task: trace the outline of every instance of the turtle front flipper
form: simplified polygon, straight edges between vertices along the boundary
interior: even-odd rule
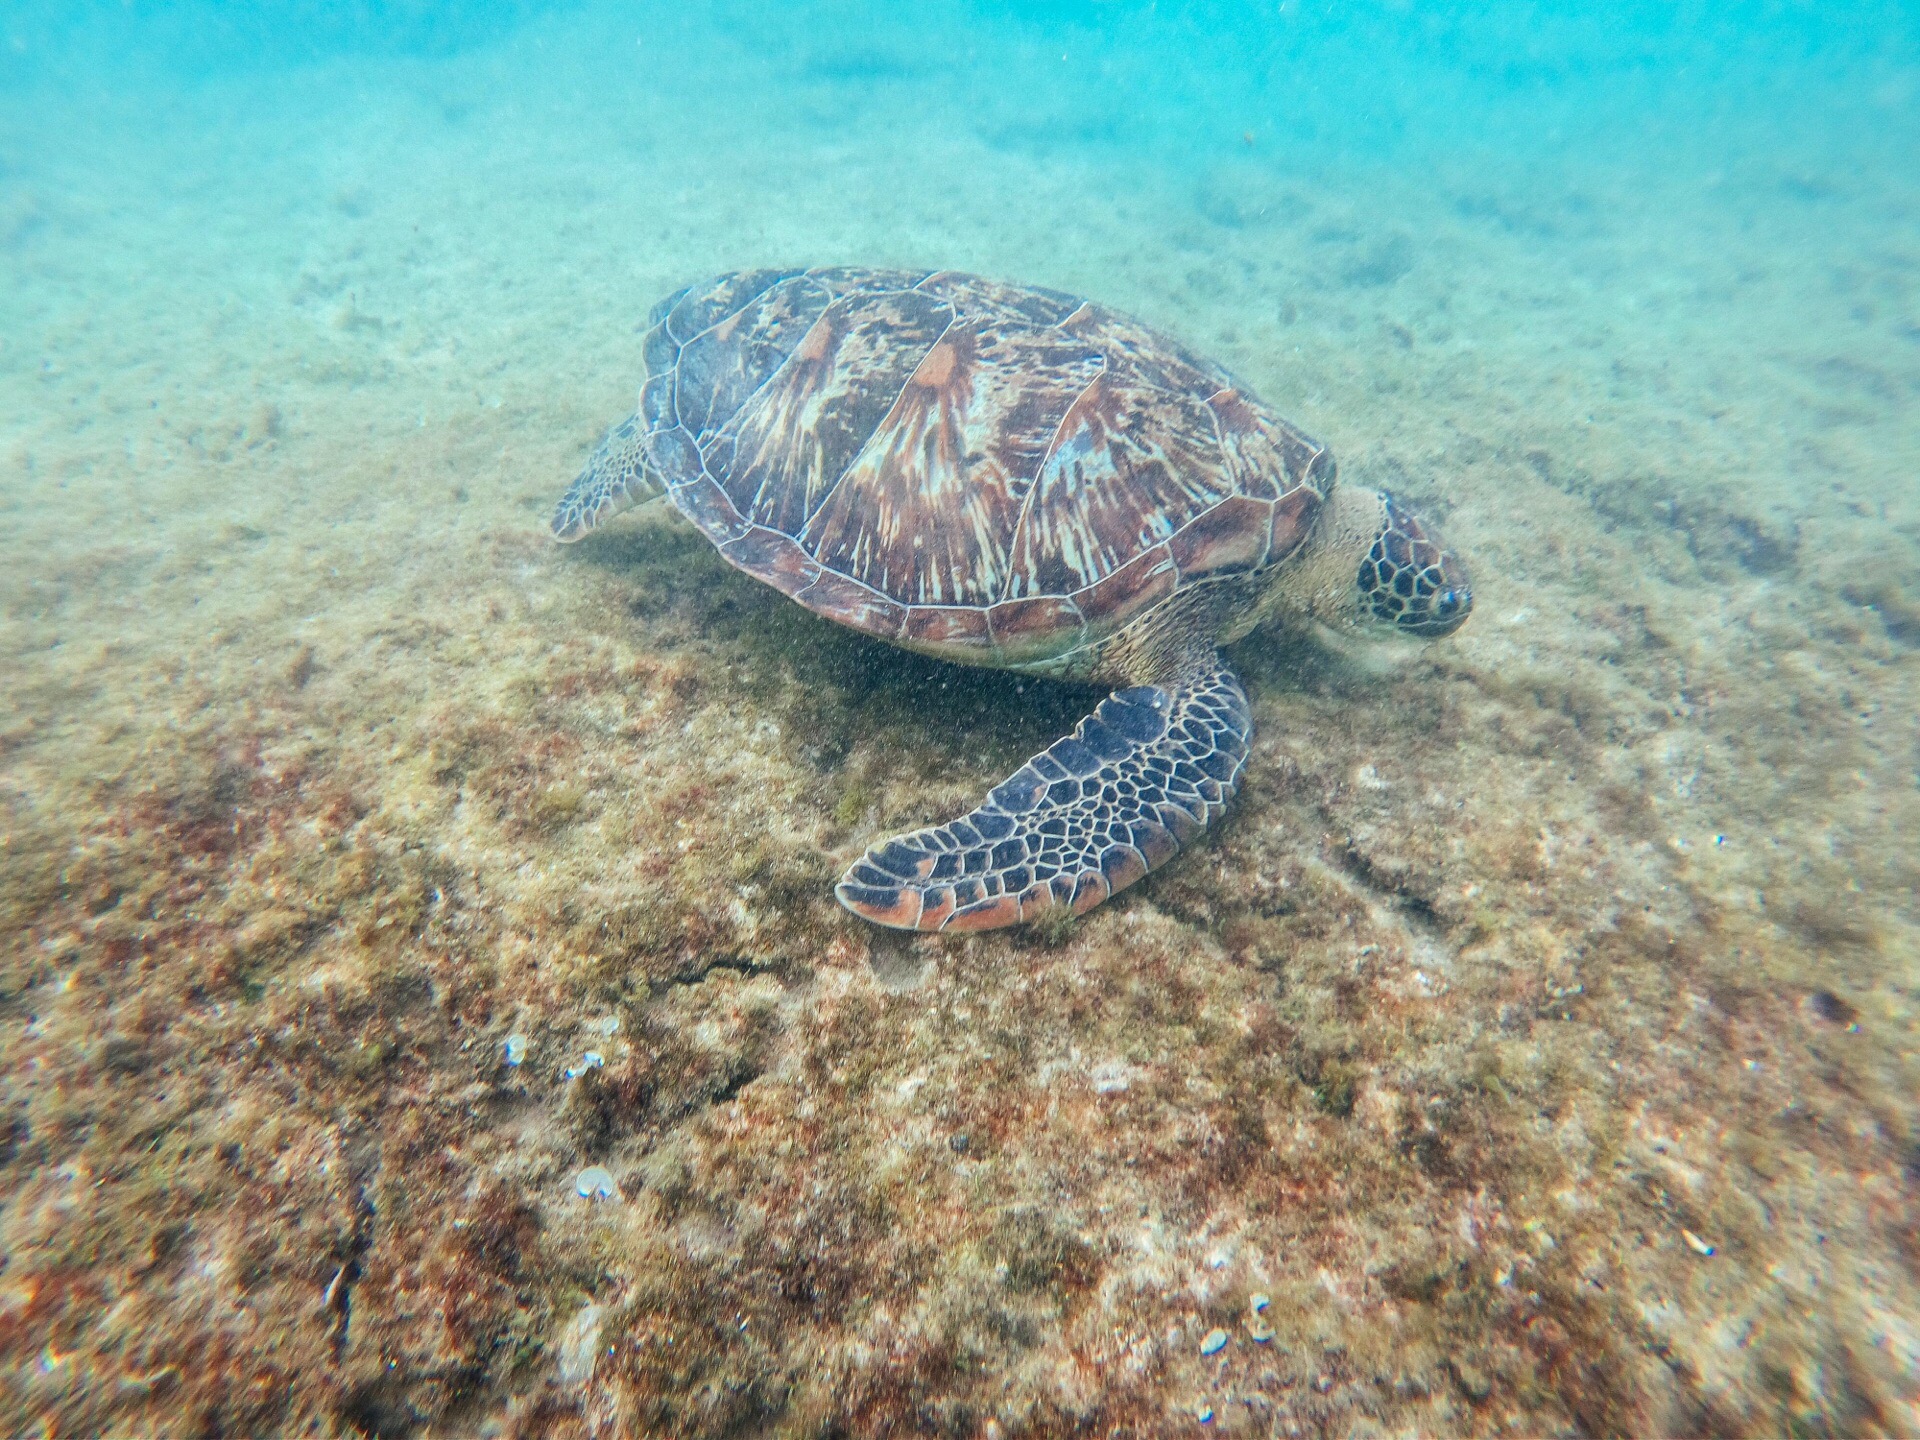
[[[899,836],[874,847],[844,876],[835,893],[848,910],[874,923],[901,929],[963,931],[995,928],[1031,920],[1061,905],[1082,914],[1162,865],[1221,814],[1235,792],[1249,747],[1252,726],[1245,693],[1223,659],[1211,653],[1182,680],[1115,691],[1074,729],[991,791],[985,803],[963,818]]]
[[[550,527],[556,539],[563,543],[576,542],[613,515],[662,494],[665,485],[654,470],[647,451],[647,434],[643,417],[636,413],[610,429],[556,508]]]

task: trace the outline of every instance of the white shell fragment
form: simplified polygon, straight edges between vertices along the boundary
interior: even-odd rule
[[[1216,1328],[1208,1332],[1203,1340],[1200,1348],[1202,1355],[1212,1356],[1225,1348],[1229,1340],[1228,1333],[1223,1329]]]
[[[584,1305],[562,1332],[558,1349],[558,1369],[561,1382],[570,1385],[578,1385],[591,1378],[599,1352],[599,1333],[603,1307],[591,1302]]]
[[[611,1172],[604,1167],[595,1165],[583,1168],[575,1178],[575,1189],[577,1194],[584,1198],[597,1199],[608,1199],[616,1193],[616,1182]]]
[[[1717,1247],[1691,1231],[1683,1228],[1681,1233],[1688,1246],[1697,1254],[1703,1257],[1710,1257],[1716,1254]]]
[[[580,1062],[576,1065],[568,1067],[563,1076],[568,1079],[577,1078],[589,1070],[602,1067],[605,1063],[604,1057],[600,1052],[589,1050],[584,1053]]]
[[[518,1066],[524,1061],[527,1050],[527,1036],[516,1031],[506,1037],[503,1045],[504,1063],[509,1066]]]

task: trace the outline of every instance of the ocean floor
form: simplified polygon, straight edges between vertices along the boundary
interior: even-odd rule
[[[352,57],[152,94],[101,88],[0,114],[0,1394],[19,1433],[886,1435],[1920,1433],[1920,171],[1891,134],[1743,147],[1666,130],[1645,144],[1370,158],[1292,142],[1256,117],[1145,164],[1095,126],[1066,145],[910,63],[548,18],[453,58]],[[1075,924],[943,940],[876,932],[838,909],[831,882],[871,839],[957,813],[1088,709],[1090,692],[909,658],[829,626],[737,573],[659,506],[563,550],[545,519],[602,429],[633,407],[645,311],[676,285],[739,265],[842,262],[966,268],[1097,296],[1214,355],[1371,482],[1434,512],[1475,568],[1477,613],[1457,638],[1404,653],[1258,635],[1235,648],[1259,729],[1240,802],[1208,843]],[[670,56],[606,104],[614,45]]]

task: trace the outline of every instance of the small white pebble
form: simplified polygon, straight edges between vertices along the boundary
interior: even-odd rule
[[[1208,1332],[1201,1344],[1200,1350],[1203,1355],[1211,1356],[1224,1349],[1229,1340],[1228,1332],[1222,1329],[1216,1328]]]
[[[1215,1417],[1215,1413],[1211,1406],[1203,1404],[1196,1409],[1196,1419],[1203,1425],[1211,1424]]]
[[[578,1385],[590,1379],[599,1356],[600,1321],[605,1307],[590,1302],[586,1303],[563,1330],[558,1351],[558,1368],[560,1381],[569,1385]]]
[[[576,1078],[589,1070],[602,1067],[605,1063],[604,1056],[596,1051],[589,1050],[583,1053],[582,1059],[578,1065],[569,1067],[564,1073],[566,1079]]]
[[[527,1048],[527,1039],[523,1034],[516,1032],[506,1036],[504,1043],[504,1063],[509,1066],[518,1066],[524,1061]]]
[[[1712,1257],[1716,1252],[1717,1247],[1689,1230],[1682,1228],[1681,1233],[1688,1246],[1696,1253],[1704,1257]]]
[[[1250,1297],[1251,1308],[1255,1313],[1267,1311],[1271,1303],[1270,1297],[1264,1293],[1256,1293]]]
[[[575,1192],[583,1198],[598,1199],[610,1198],[616,1191],[616,1182],[611,1172],[603,1166],[584,1167],[575,1178]]]
[[[1250,1336],[1256,1343],[1265,1344],[1271,1342],[1275,1335],[1274,1327],[1261,1316],[1256,1314],[1248,1323],[1248,1331]]]

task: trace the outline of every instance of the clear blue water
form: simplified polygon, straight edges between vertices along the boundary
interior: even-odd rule
[[[1797,347],[1802,368],[1837,359],[1881,373],[1907,364],[1920,20],[1904,5],[1282,5],[758,6],[13,5],[0,44],[0,239],[13,272],[6,329],[21,337],[80,306],[125,346],[141,326],[109,323],[97,302],[113,286],[142,315],[139,287],[166,278],[177,299],[199,284],[275,326],[292,306],[322,311],[347,294],[378,320],[418,324],[411,347],[491,317],[541,336],[501,370],[529,380],[564,347],[607,344],[608,327],[569,328],[587,315],[643,314],[653,292],[738,264],[833,261],[953,265],[1096,293],[1214,349],[1291,413],[1322,423],[1291,352],[1317,377],[1353,335],[1452,308],[1440,331],[1472,348],[1488,390],[1584,371],[1573,407],[1588,415],[1622,351],[1692,372],[1691,417],[1743,396],[1774,413],[1802,408],[1805,396],[1761,371]],[[613,367],[601,348],[552,380],[568,391]],[[241,358],[232,326],[182,352]],[[1363,424],[1335,444],[1352,455],[1375,433]],[[1774,504],[1794,488],[1777,474],[1758,483]],[[7,358],[29,367],[46,358],[18,340]],[[1641,432],[1646,414],[1619,412],[1615,432]],[[1706,374],[1726,358],[1751,372]]]
[[[1695,153],[1823,144],[1841,151],[1906,128],[1920,31],[1910,7],[1895,4],[1313,5],[935,4],[904,10],[862,5],[621,7],[512,4],[10,5],[0,79],[12,98],[96,113],[123,103],[175,104],[208,83],[330,66],[377,75],[382,62],[439,62],[491,55],[502,91],[553,85],[615,114],[632,106],[635,89],[703,82],[695,110],[723,111],[770,87],[801,95],[820,85],[874,105],[915,93],[970,113],[982,134],[1021,116],[1034,144],[1062,156],[1092,144],[1191,162],[1251,129],[1269,141],[1325,156],[1411,154],[1487,146],[1512,155],[1547,150],[1666,146]],[[645,64],[611,45],[627,33],[644,40]]]

